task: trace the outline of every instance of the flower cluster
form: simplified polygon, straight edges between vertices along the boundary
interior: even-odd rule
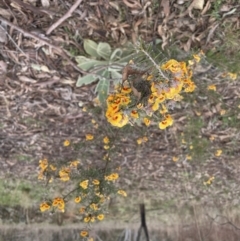
[[[69,191],[67,194],[53,198],[48,199],[41,203],[39,207],[42,213],[51,209],[52,211],[65,212],[68,202],[72,200],[75,204],[75,208],[76,214],[86,225],[85,229],[80,232],[80,235],[84,238],[89,236],[90,224],[95,222],[104,220],[111,194],[118,194],[126,198],[127,194],[124,190],[116,188],[116,181],[119,177],[118,172],[112,172],[108,169],[100,172],[98,169],[91,168],[80,165],[80,161],[72,161],[66,166],[58,168],[49,163],[47,159],[43,159],[39,161],[40,173],[39,171],[39,176],[41,180],[46,180],[49,184],[49,176],[53,181],[55,176],[65,185],[73,185],[69,182],[78,179],[77,184],[74,189]],[[109,144],[110,142],[109,138],[106,135],[103,139],[103,144]]]
[[[133,88],[133,84],[129,83],[117,88],[117,92],[109,95],[107,99],[107,104],[106,117],[109,123],[117,127],[122,127],[129,123],[131,124],[143,122],[148,127],[151,123],[154,116],[159,120],[159,116],[162,120],[157,122],[160,129],[164,129],[173,124],[173,120],[170,114],[168,114],[167,104],[182,100],[181,92],[193,92],[197,86],[191,81],[192,75],[191,64],[188,65],[184,62],[179,62],[173,59],[171,59],[160,66],[157,66],[157,74],[153,71],[149,74],[143,74],[140,78],[144,80],[141,84],[147,86],[143,87],[143,91],[139,91],[138,101],[134,105],[134,96],[136,100],[136,94]],[[195,55],[192,64],[199,62],[200,59],[200,55]],[[136,69],[136,65],[130,64],[128,68]],[[148,88],[149,86],[149,95],[143,96]],[[145,98],[145,103],[143,103],[143,97]]]
[[[212,177],[210,177],[207,181],[202,184],[206,185],[211,185],[213,181],[215,178],[213,175]]]
[[[45,158],[39,161],[39,166],[40,170],[38,175],[38,179],[41,180],[47,180],[48,182],[52,182],[55,177],[61,178],[60,179],[60,180],[65,182],[70,180],[70,175],[72,170],[77,168],[77,167],[80,163],[80,161],[76,160],[69,163],[69,165],[58,170],[57,167],[51,164],[49,166],[48,160]]]

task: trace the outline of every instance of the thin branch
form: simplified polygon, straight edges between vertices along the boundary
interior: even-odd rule
[[[47,31],[46,34],[48,35],[62,23],[68,18],[72,16],[72,14],[75,10],[80,4],[83,1],[81,0],[77,0],[75,3],[69,10],[66,14],[59,19],[51,26],[50,27]]]
[[[64,49],[61,48],[50,43],[44,39],[41,38],[34,34],[30,33],[23,29],[17,26],[5,19],[0,16],[0,21],[4,22],[4,23],[20,32],[26,37],[29,37],[37,40],[50,47],[54,49],[66,60],[71,64],[71,66],[79,72],[83,74],[84,74],[88,73],[84,71],[79,68],[67,55],[67,54]]]
[[[41,14],[47,14],[51,17],[49,18],[53,18],[52,16],[57,14],[58,13],[42,8],[36,7],[30,4],[28,4],[20,0],[11,0],[16,3],[21,7],[24,9],[28,9],[36,13]]]
[[[214,218],[213,219],[210,215],[206,214],[212,221],[213,222],[217,223],[215,224],[223,225],[227,225],[228,224],[234,227],[235,229],[240,230],[240,228],[238,227],[230,221],[229,220],[227,217],[220,215],[218,215]],[[228,222],[220,223],[216,221],[215,220],[219,217],[221,217],[226,219],[227,221]]]

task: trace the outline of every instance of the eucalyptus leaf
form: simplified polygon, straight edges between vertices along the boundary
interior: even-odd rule
[[[109,82],[110,84],[109,80],[108,80],[104,78],[101,78],[96,87],[95,91],[98,92],[98,98],[101,104],[104,105],[106,103],[106,99],[109,91]]]
[[[97,51],[98,55],[105,59],[105,60],[109,60],[111,53],[111,47],[108,43],[102,42],[100,42],[97,47]]]
[[[101,61],[87,58],[84,56],[76,56],[76,58],[75,58],[78,63],[78,66],[82,69],[86,71],[91,70],[89,69],[96,67],[94,66],[98,66],[103,65],[109,63],[106,61]]]
[[[76,85],[77,87],[81,87],[83,85],[87,85],[97,80],[98,78],[96,75],[92,74],[88,74],[84,76],[80,76],[77,81]]]
[[[97,52],[97,45],[98,47],[97,43],[96,43],[93,41],[89,39],[85,39],[83,45],[84,49],[86,52],[88,54],[93,57],[100,57]]]
[[[33,64],[31,64],[31,67],[35,70],[40,71],[41,69],[41,65]]]

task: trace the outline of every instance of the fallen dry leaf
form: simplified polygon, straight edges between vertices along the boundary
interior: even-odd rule
[[[192,4],[192,8],[202,10],[203,9],[204,1],[205,0],[194,0]]]
[[[42,6],[48,8],[50,5],[49,0],[41,0]]]
[[[162,0],[161,3],[162,8],[163,6],[163,11],[166,17],[167,16],[168,16],[170,12],[169,0]]]

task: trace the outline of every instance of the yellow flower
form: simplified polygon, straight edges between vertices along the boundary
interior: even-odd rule
[[[151,108],[153,111],[157,111],[159,108],[159,103],[160,102],[156,101],[155,102],[151,107]]]
[[[90,203],[90,208],[94,210],[98,210],[98,206],[94,203],[92,203],[91,205]]]
[[[95,222],[95,218],[96,217],[92,216],[90,221],[93,222]]]
[[[147,78],[148,81],[153,79],[153,75],[149,75]]]
[[[95,240],[91,237],[92,238],[88,238],[88,241],[93,241]]]
[[[123,86],[121,91],[122,92],[120,93],[127,94],[131,93],[132,89],[128,86]]]
[[[97,219],[101,221],[102,220],[104,219],[104,214],[99,214],[97,217]]]
[[[49,209],[50,209],[51,206],[46,202],[44,202],[40,204],[40,208],[41,212],[43,212]]]
[[[93,140],[94,138],[95,137],[91,134],[86,134],[86,140]]]
[[[142,138],[141,138],[137,139],[137,141],[138,145],[142,144],[143,141]]]
[[[119,178],[119,177],[118,173],[112,173],[111,175],[113,180],[115,180]]]
[[[135,119],[139,118],[139,115],[137,111],[136,110],[132,110],[130,114],[130,116],[133,118],[137,118]]]
[[[84,230],[80,232],[80,236],[85,237],[88,235],[88,231]]]
[[[93,119],[91,120],[92,124],[95,124],[97,122]]]
[[[70,173],[70,169],[66,167],[62,168],[59,172],[60,179],[63,181],[67,181],[70,180],[70,175],[69,177]]]
[[[194,54],[193,57],[197,63],[201,60],[201,58],[198,54]]]
[[[186,159],[188,160],[192,160],[192,157],[189,155],[187,155]]]
[[[108,176],[105,176],[105,180],[110,181],[112,181],[118,179],[119,177],[118,173],[113,173]]]
[[[45,176],[44,175],[42,171],[40,171],[38,175],[38,180],[43,180]]]
[[[64,212],[65,204],[64,200],[62,199],[64,198],[58,197],[54,199],[52,203],[52,206],[57,207],[60,211]]]
[[[162,129],[166,129],[168,126],[168,122],[165,120],[161,121],[159,124],[159,128]]]
[[[174,156],[172,159],[175,163],[176,162],[180,159],[179,158]]]
[[[45,170],[48,166],[48,161],[45,157],[43,160],[39,160],[39,167],[43,170]]]
[[[236,80],[237,76],[237,74],[235,73],[229,73],[231,72],[228,73],[229,77],[233,80]]]
[[[188,65],[191,65],[189,66],[194,65],[194,61],[192,60],[188,60]]]
[[[214,85],[209,85],[208,88],[208,90],[211,90],[216,91],[216,86]]]
[[[104,149],[107,150],[111,147],[108,145],[104,145]]]
[[[173,124],[173,120],[171,116],[172,115],[167,114],[169,115],[165,115],[165,119],[159,123],[159,127],[160,129],[164,129],[167,128],[167,127],[172,125]]]
[[[164,94],[160,94],[159,96],[158,94],[156,101],[159,103],[161,103],[165,101],[166,97],[166,95]],[[165,107],[165,109],[166,109],[166,108]]]
[[[80,161],[76,160],[71,162],[70,163],[70,167],[78,168],[77,167],[79,163],[80,165]]]
[[[171,126],[173,124],[173,120],[171,116],[171,114],[170,116],[169,114],[165,116],[166,121],[167,119],[168,125],[169,126]]]
[[[85,207],[81,207],[79,210],[79,211],[82,215],[85,211]]]
[[[91,182],[95,185],[99,185],[100,183],[100,181],[96,179],[95,179]]]
[[[146,126],[149,126],[150,124],[150,120],[149,119],[145,117],[143,120]]]
[[[123,190],[118,190],[118,192],[117,193],[125,197],[127,196],[127,193]]]
[[[202,184],[207,185],[211,185],[213,181],[215,178],[214,177],[210,177],[207,181]]]
[[[89,180],[85,180],[81,182],[80,185],[83,189],[87,189],[88,188],[88,184]]]
[[[219,151],[218,149],[215,153],[216,158],[217,157],[221,156],[222,152],[223,151],[219,149]]]
[[[65,147],[69,146],[70,145],[70,141],[69,140],[65,140],[63,144]]]
[[[51,164],[50,167],[51,170],[54,171],[57,169],[54,165]]]
[[[84,219],[85,224],[86,223],[90,222],[91,218],[90,216],[86,216]]]
[[[76,202],[74,203],[79,203],[81,201],[81,197],[79,196],[77,197],[76,197],[74,201]]]
[[[106,135],[103,139],[104,144],[109,144],[110,141],[108,137]]]

